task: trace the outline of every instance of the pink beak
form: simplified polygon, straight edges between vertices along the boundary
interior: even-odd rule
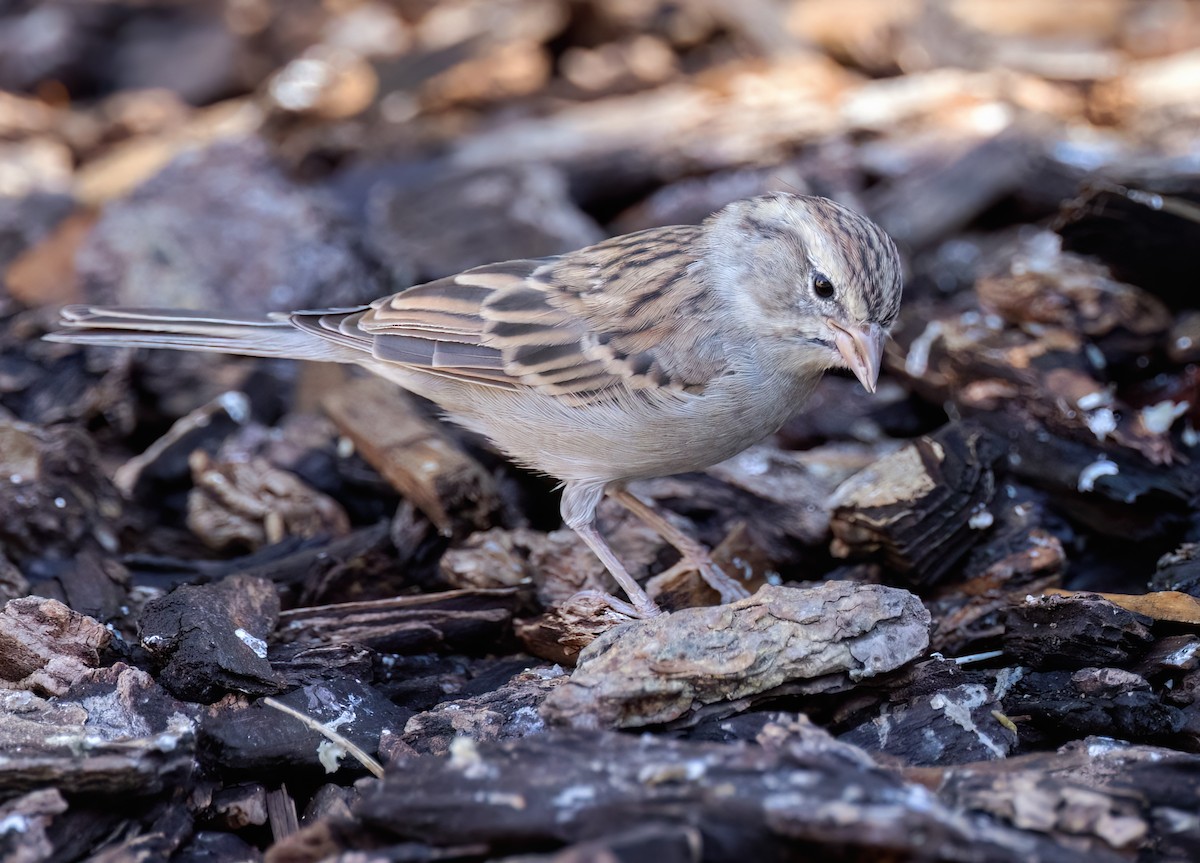
[[[828,318],[826,322],[834,332],[834,343],[845,363],[868,392],[874,393],[880,371],[886,334],[880,325],[876,323],[867,324],[860,327],[846,327]]]

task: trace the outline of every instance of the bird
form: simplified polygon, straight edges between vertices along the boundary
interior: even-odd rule
[[[869,219],[827,198],[776,192],[729,203],[699,224],[657,227],[611,238],[561,255],[488,264],[401,290],[359,307],[304,310],[259,316],[200,311],[71,305],[64,308],[52,340],[77,344],[177,349],[355,364],[435,403],[450,420],[482,435],[513,462],[560,481],[562,519],[596,555],[625,594],[626,600],[603,594],[612,608],[634,619],[662,614],[595,527],[597,506],[607,494],[678,549],[726,603],[749,595],[742,584],[715,565],[706,548],[672,524],[657,507],[628,491],[630,481],[704,470],[776,432],[803,405],[827,370],[847,367],[869,393],[876,390],[885,341],[900,309],[903,279],[898,249],[885,231]]]

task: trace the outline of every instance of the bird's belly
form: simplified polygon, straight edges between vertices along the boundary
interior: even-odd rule
[[[812,387],[786,383],[767,388],[769,399],[761,389],[753,394],[727,393],[690,397],[571,407],[551,398],[503,398],[508,394],[497,391],[495,399],[485,399],[483,408],[454,418],[491,439],[501,450],[523,465],[564,480],[610,481],[655,477],[703,469],[729,458],[777,430],[802,404]]]

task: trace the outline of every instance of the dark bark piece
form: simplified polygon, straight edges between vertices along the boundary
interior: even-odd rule
[[[628,829],[658,825],[688,826],[699,832],[706,862],[793,859],[796,854],[849,861],[877,860],[884,854],[929,860],[1050,861],[1119,860],[1103,852],[1089,857],[983,817],[951,812],[925,791],[904,783],[894,775],[819,747],[812,751],[803,745],[768,747],[675,741],[648,736],[557,732],[504,743],[462,747],[449,759],[425,756],[409,760],[363,799],[355,811],[369,826],[409,839],[441,846],[480,841],[495,849],[534,848],[611,836],[614,822]]]
[[[186,700],[210,703],[230,691],[258,695],[278,692],[284,685],[281,677],[273,671],[267,659],[267,639],[274,630],[279,617],[279,599],[273,585],[266,580],[232,575],[218,583],[195,587],[185,586],[147,604],[139,621],[139,640],[160,667],[160,681],[173,693]]]
[[[980,427],[952,424],[932,435],[925,436],[886,457],[842,484],[833,498],[834,512],[831,526],[835,539],[834,552],[841,556],[878,555],[892,569],[914,584],[931,584],[946,576],[994,520],[988,508],[996,489],[992,468],[999,457],[999,448]]]
[[[6,418],[0,421],[0,474],[6,481],[0,485],[0,536],[6,555],[19,565],[28,558],[70,558],[86,549],[116,551],[121,530],[126,526],[125,506],[119,494],[101,470],[95,444],[78,428],[63,426],[44,428]],[[85,614],[90,610],[76,608]]]
[[[309,645],[293,643],[289,644],[274,644],[268,646],[268,659],[274,672],[281,676],[287,687],[292,687],[315,683],[335,677],[350,676],[369,682],[373,679],[373,665],[377,658],[376,652],[360,645],[345,643],[314,644]]]
[[[461,534],[486,528],[499,505],[493,479],[480,464],[462,450],[443,425],[421,416],[413,399],[393,384],[377,378],[361,378],[325,396],[323,407],[342,433],[353,442],[359,453],[403,495],[417,505],[444,535]]]
[[[766,585],[750,598],[714,608],[685,609],[663,617],[631,623],[609,631],[584,650],[568,684],[558,688],[543,702],[542,711],[549,720],[578,727],[635,727],[687,720],[709,705],[719,704],[732,713],[737,709],[728,703],[758,697],[797,681],[861,680],[901,666],[920,654],[928,645],[929,614],[912,594],[895,588],[829,581],[810,590]]]
[[[171,164],[124,199],[109,204],[78,255],[77,264],[88,301],[139,307],[214,308],[228,311],[257,312],[351,305],[385,294],[385,282],[366,260],[353,234],[329,205],[281,173],[261,141],[246,138],[180,154]]]
[[[1004,707],[986,687],[980,684],[965,684],[913,700],[904,705],[886,707],[875,719],[840,736],[840,740],[860,746],[868,752],[881,752],[897,757],[905,764],[927,766],[1001,759],[1007,757],[1017,742],[1017,734],[1002,724],[995,714],[1004,712]]]
[[[50,703],[27,693],[1,692],[0,750],[6,753],[5,769],[0,774],[0,798],[44,787],[54,787],[66,793],[122,794],[130,796],[151,795],[186,781],[193,767],[193,720],[187,707],[175,701],[145,673],[120,664],[92,672],[62,696]]]
[[[1097,340],[1120,328],[1126,329],[1130,336],[1138,337],[1141,350],[1150,350],[1172,324],[1171,312],[1154,295],[1138,287],[1116,280],[1107,266],[1092,259],[1067,252],[1054,253],[1053,249],[1039,250],[1032,240],[1016,258],[1008,272],[986,276],[976,283],[975,290],[982,308],[1032,332],[1038,327],[1059,327]],[[1053,235],[1041,235],[1041,241],[1050,246]],[[1054,263],[1045,267],[1045,255]],[[1037,260],[1040,250],[1044,260]]]
[[[1200,598],[1200,543],[1186,543],[1159,559],[1155,573],[1152,575],[1148,586],[1154,590],[1174,590],[1184,592]]]
[[[69,805],[59,790],[54,788],[45,788],[29,792],[13,799],[0,802],[0,824],[15,825],[17,829],[0,830],[0,858],[15,863],[35,863],[50,859],[55,849],[51,831],[56,816],[66,811]]]
[[[1144,679],[1134,673],[1115,668],[1086,668],[1076,671],[1030,672],[1016,682],[1006,699],[1011,715],[1024,717],[1019,725],[1026,729],[1022,740],[1028,745],[1056,745],[1088,735],[1105,735],[1137,743],[1163,744],[1183,748],[1195,748],[1186,729],[1187,718],[1179,708],[1164,703]]]
[[[523,854],[501,858],[501,863],[591,863],[601,860],[611,863],[702,863],[704,848],[703,838],[698,828],[679,825],[655,824],[614,831],[612,835],[572,845],[552,854]]]
[[[225,860],[247,861],[247,863],[256,863],[263,858],[260,850],[235,834],[215,831],[202,830],[196,832],[191,839],[171,859],[172,863],[214,863]]]
[[[165,494],[168,487],[190,481],[189,457],[197,449],[213,449],[239,426],[249,421],[251,406],[246,394],[238,392],[227,392],[176,420],[169,429],[143,452],[124,463],[114,474],[114,484],[126,495],[136,500],[153,501],[156,495]]]
[[[958,766],[939,774],[939,795],[949,805],[990,814],[1018,828],[1070,841],[1085,854],[1090,851],[1108,855],[1115,849],[1127,856],[1138,853],[1138,859],[1191,860],[1200,852],[1200,827],[1191,815],[1200,805],[1200,757],[1167,749],[1123,743],[1107,737],[1096,737],[1071,743],[1057,752],[1037,753],[1000,762]]]
[[[1068,669],[1099,665],[1122,665],[1146,652],[1154,640],[1149,628],[1150,619],[1121,608],[1108,601],[1092,595],[1030,597],[1010,608],[1005,620],[1004,648],[1007,655],[1020,664],[1037,669]]]
[[[281,614],[279,638],[287,642],[316,643],[342,641],[360,645],[382,652],[413,653],[431,649],[464,649],[489,647],[509,625],[520,594],[511,587],[487,590],[458,590],[373,601],[356,602],[289,610]]]
[[[75,612],[58,601],[33,596],[9,601],[0,612],[0,688],[27,690],[43,696],[61,695],[91,669],[99,665],[99,653],[111,642],[111,633],[95,620]]]
[[[416,284],[456,274],[470,268],[499,261],[542,257],[571,251],[597,242],[606,235],[595,222],[580,210],[569,197],[564,175],[548,166],[533,164],[472,173],[427,169],[415,183],[377,182],[371,190],[367,208],[367,236],[378,258],[390,266],[398,284]]]
[[[445,755],[453,752],[455,738],[464,737],[477,742],[507,740],[546,732],[544,723],[538,708],[550,692],[567,682],[567,676],[559,669],[541,667],[522,672],[500,687],[480,695],[444,701],[428,711],[412,716],[404,726],[402,740],[416,752]]]
[[[11,563],[6,556],[0,553],[0,602],[6,602],[10,600],[24,597],[30,594],[30,586],[28,581],[18,568]]]
[[[879,186],[876,191],[866,196],[866,208],[902,248],[913,250],[929,246],[960,230],[993,205],[1021,188],[1033,173],[1040,143],[1025,134],[1010,130],[959,149],[958,153],[945,153],[943,158],[932,158],[919,170],[911,171],[893,183]]]
[[[351,757],[338,758],[323,736],[294,718],[263,704],[223,703],[204,719],[197,737],[197,747],[201,762],[230,776],[260,777],[264,771],[321,770],[339,764],[343,770],[358,771],[365,770]],[[411,712],[392,704],[375,688],[348,676],[305,686],[276,697],[278,701],[323,724],[329,724],[340,734],[372,754],[377,752],[382,732],[401,728]]]
[[[1064,545],[1072,536],[1048,510],[1044,495],[1006,482],[981,520],[992,518],[994,523],[984,529],[984,535],[963,561],[960,577],[945,583],[926,601],[935,621],[932,649],[951,656],[983,652],[999,648],[1004,632],[1004,617],[1009,607],[1020,602],[1030,593],[1037,594],[1061,584],[1068,563]]]
[[[1105,261],[1122,280],[1138,285],[1155,294],[1173,310],[1195,307],[1194,284],[1191,275],[1194,265],[1186,250],[1200,245],[1200,178],[1171,172],[1176,176],[1161,175],[1146,182],[1133,180],[1127,185],[1099,181],[1091,184],[1075,199],[1064,204],[1055,228],[1063,238],[1064,247]]]

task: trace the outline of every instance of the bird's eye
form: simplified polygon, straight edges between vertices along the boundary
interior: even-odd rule
[[[828,277],[818,273],[813,276],[813,290],[817,297],[824,299],[828,299],[834,296],[835,290],[834,286]]]

